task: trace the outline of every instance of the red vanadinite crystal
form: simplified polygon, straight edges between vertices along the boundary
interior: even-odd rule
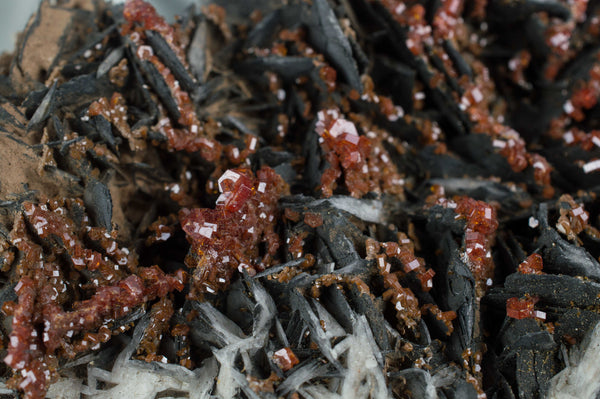
[[[24,390],[29,397],[38,398],[43,398],[49,383],[44,375],[45,367],[35,361],[41,362],[43,356],[41,339],[34,326],[33,321],[35,297],[36,297],[34,283],[30,278],[25,277],[19,281],[15,289],[19,299],[13,315],[12,329],[8,354],[4,359],[5,363],[15,370],[20,370],[24,377],[19,387]]]
[[[495,209],[488,204],[482,201],[478,201],[468,197],[464,197],[457,201],[455,212],[466,219],[465,240],[465,251],[471,263],[471,270],[476,280],[483,282],[492,277],[494,267],[491,252],[491,246],[493,242],[498,224]]]
[[[169,276],[156,266],[145,268],[137,267],[137,257],[117,244],[114,237],[103,229],[89,226],[81,200],[55,200],[40,204],[23,203],[24,212],[16,218],[10,238],[13,243],[24,255],[16,266],[18,304],[13,307],[12,329],[5,362],[14,369],[15,374],[9,385],[23,389],[27,398],[43,398],[45,390],[52,380],[57,366],[57,354],[72,358],[82,351],[99,349],[101,343],[109,340],[112,334],[107,324],[130,313],[135,307],[158,297],[164,297],[173,290],[182,290],[186,277],[183,270]],[[56,262],[57,257],[64,257],[72,263],[60,267]],[[97,245],[93,251],[85,246],[91,241]],[[90,277],[79,282],[79,272]],[[91,295],[83,294],[81,290],[92,290]],[[39,242],[52,243],[51,246],[40,245]]]
[[[326,112],[321,111],[318,115],[320,120],[317,123],[317,131],[324,140],[328,148],[336,153],[343,168],[347,169],[360,163],[363,164],[370,149],[368,139],[363,136],[359,136],[354,123],[337,116],[337,112],[330,110]]]
[[[352,197],[360,197],[369,192],[381,193],[385,192],[392,195],[402,194],[404,182],[384,145],[384,140],[389,143],[394,142],[393,138],[386,133],[380,135],[369,129],[378,129],[374,126],[366,125],[353,115],[354,121],[346,120],[337,108],[318,111],[315,130],[319,136],[319,141],[325,160],[329,165],[322,174],[320,189],[324,197],[332,196],[338,180],[342,180],[345,187]],[[402,109],[390,103],[388,119],[396,121],[403,113]],[[370,90],[359,99],[381,105],[380,97]],[[366,135],[359,135],[355,122],[366,132]]]
[[[146,31],[151,30],[159,33],[169,45],[183,66],[187,67],[186,58],[184,48],[178,40],[177,33],[156,11],[151,5],[142,0],[127,0],[123,13],[126,21],[121,30],[121,35],[128,35],[131,40],[138,48],[136,55],[143,60],[151,63],[159,72],[170,90],[172,98],[176,103],[180,117],[176,122],[165,116],[159,120],[156,128],[167,137],[169,148],[177,151],[184,150],[190,152],[200,152],[201,156],[209,161],[215,161],[220,156],[222,149],[220,143],[209,137],[203,125],[199,120],[189,94],[183,90],[171,71],[157,57],[151,47],[146,44]],[[160,103],[159,108],[164,115],[164,109]],[[175,128],[179,124],[181,128]]]
[[[279,236],[275,231],[279,213],[277,202],[280,196],[287,192],[287,186],[280,176],[270,168],[264,167],[256,172],[256,177],[248,169],[230,169],[221,176],[218,183],[221,194],[214,209],[185,209],[180,212],[180,224],[193,245],[186,259],[186,264],[194,270],[192,278],[191,296],[198,297],[206,293],[213,293],[220,289],[226,288],[235,270],[246,270],[250,275],[262,270],[271,265],[280,244]],[[258,243],[265,243],[265,253],[260,253]]]
[[[506,306],[507,316],[511,318],[518,319],[532,318],[545,319],[545,313],[543,312],[535,311],[534,307],[538,300],[538,298],[532,298],[528,297],[523,299],[513,297],[508,299],[507,298]]]
[[[217,200],[217,205],[223,205],[227,211],[237,212],[252,195],[254,190],[253,183],[251,175],[251,171],[244,169],[228,170],[219,178],[218,183],[219,190],[221,194]]]
[[[125,31],[127,32],[131,29],[131,25],[135,23],[141,24],[143,29],[149,29],[159,32],[165,39],[170,46],[174,47],[175,37],[173,28],[167,23],[163,17],[158,14],[152,5],[143,0],[126,0],[124,8],[123,15],[129,24],[124,27]]]
[[[328,197],[332,195],[335,182],[342,174],[342,169],[344,172],[345,184],[352,196],[359,197],[368,192],[370,179],[367,159],[371,150],[371,143],[367,137],[359,135],[355,125],[350,121],[343,119],[337,110],[327,110],[318,112],[318,121],[316,125],[316,130],[320,137],[322,147],[325,152],[325,159],[330,163],[330,168],[326,170],[321,179],[321,186],[324,196]]]
[[[524,274],[542,274],[543,264],[543,260],[540,254],[534,253],[527,257],[527,259],[521,263],[518,267],[518,272]]]
[[[578,235],[585,230],[587,234],[593,237],[598,237],[600,234],[597,229],[590,224],[590,215],[585,209],[583,203],[578,203],[568,194],[564,194],[558,199],[557,203],[559,210],[560,216],[556,224],[556,227],[559,232],[566,235],[568,239],[580,242]]]

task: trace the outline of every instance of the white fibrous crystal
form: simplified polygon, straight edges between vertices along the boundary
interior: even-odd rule
[[[553,377],[550,381],[550,387],[547,397],[549,399],[595,399],[600,391],[600,362],[597,361],[600,357],[600,323],[598,323],[591,333],[587,336],[578,348],[574,347],[569,353],[568,358],[564,361],[567,363],[566,368]]]

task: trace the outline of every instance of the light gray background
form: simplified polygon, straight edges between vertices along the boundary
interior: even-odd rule
[[[12,51],[17,32],[21,31],[25,26],[30,16],[37,8],[40,0],[0,0],[0,53],[6,51]],[[172,21],[174,15],[181,14],[188,4],[194,4],[195,0],[149,0],[149,3],[153,4],[163,16]],[[113,2],[119,3],[124,1],[123,0],[117,0]],[[200,4],[200,1],[195,2]]]

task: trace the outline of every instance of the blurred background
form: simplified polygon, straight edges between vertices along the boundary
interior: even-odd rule
[[[31,14],[35,12],[39,4],[40,0],[0,0],[0,53],[7,51],[12,51],[17,33],[23,30]],[[171,21],[176,14],[181,14],[188,4],[199,3],[199,1],[189,0],[148,0],[148,2],[154,5],[160,13]],[[112,2],[118,3],[124,2],[124,0],[116,0]]]

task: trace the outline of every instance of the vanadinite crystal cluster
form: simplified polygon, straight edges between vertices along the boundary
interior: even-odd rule
[[[0,54],[0,394],[29,398],[418,398],[513,399],[596,397],[600,387],[596,348],[600,347],[600,215],[600,102],[600,8],[594,0],[473,0],[375,0],[201,1],[168,23],[147,1],[131,0],[115,4],[101,0],[43,0],[10,53]]]

